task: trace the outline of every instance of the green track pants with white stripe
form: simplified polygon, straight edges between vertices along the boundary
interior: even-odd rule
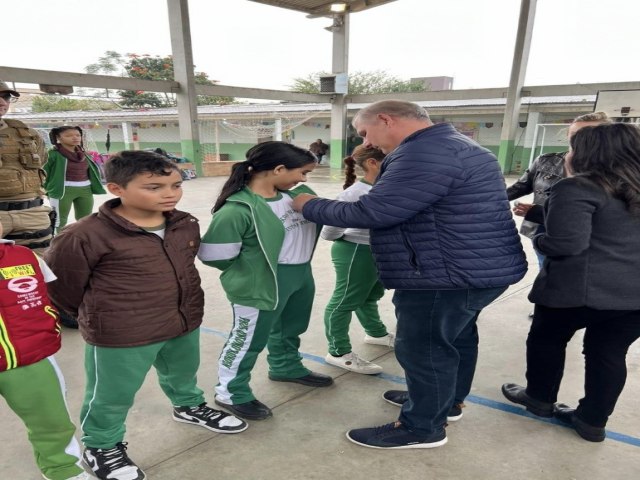
[[[26,426],[37,464],[44,477],[51,480],[67,479],[80,474],[84,470],[79,466],[81,455],[80,446],[74,436],[75,427],[71,421],[65,399],[65,388],[64,379],[53,357],[49,357],[36,363],[2,372],[0,372],[0,396],[4,397],[8,405],[20,418]]]
[[[267,359],[269,366],[269,376],[273,378],[299,378],[311,372],[302,364],[302,358],[299,352],[300,336],[308,329],[315,290],[310,263],[295,265],[278,265],[277,277],[279,301],[276,311],[262,311],[252,307],[237,305],[233,305],[234,322],[232,330],[219,358],[218,373],[219,382],[216,388],[216,397],[219,402],[230,404],[242,404],[256,399],[249,385],[252,370],[261,351],[267,346],[269,352]]]

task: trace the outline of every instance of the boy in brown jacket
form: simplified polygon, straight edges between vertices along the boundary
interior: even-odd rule
[[[81,414],[82,440],[85,446],[84,461],[98,478],[107,480],[141,480],[146,476],[127,455],[124,440],[126,416],[149,370],[154,366],[158,374],[160,386],[173,403],[173,420],[199,425],[218,433],[239,433],[247,428],[246,423],[233,416],[206,406],[202,390],[196,385],[196,373],[199,366],[199,328],[203,319],[204,297],[194,260],[200,243],[198,223],[194,216],[174,209],[182,195],[182,177],[176,165],[156,153],[141,151],[124,151],[114,156],[105,166],[107,189],[118,198],[105,202],[96,213],[68,226],[53,242],[45,257],[58,278],[49,289],[52,299],[65,310],[77,316],[80,330],[87,344],[85,350],[86,390]]]

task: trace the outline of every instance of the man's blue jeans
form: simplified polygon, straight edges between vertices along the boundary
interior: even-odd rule
[[[478,337],[476,321],[481,310],[502,294],[507,287],[480,289],[432,290],[396,290],[393,299],[396,311],[397,325],[395,348],[396,356],[405,373],[409,395],[409,399],[403,406],[399,420],[414,433],[427,436],[439,431],[444,427],[449,409],[456,403],[462,402],[470,391],[478,355]]]

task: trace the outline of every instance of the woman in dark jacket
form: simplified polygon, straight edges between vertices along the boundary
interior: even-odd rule
[[[625,385],[626,377],[626,354],[630,345],[640,337],[640,184],[640,129],[633,124],[615,123],[583,128],[570,139],[572,149],[568,155],[568,168],[573,176],[559,182],[553,187],[545,208],[545,232],[534,237],[534,247],[546,257],[543,268],[534,283],[529,299],[536,304],[534,317],[527,341],[527,387],[506,383],[502,388],[503,393],[510,401],[526,406],[529,411],[540,416],[553,416],[572,425],[582,438],[596,443],[605,439],[605,426]],[[566,346],[576,331],[584,328],[585,394],[575,410],[563,404],[555,404],[563,374]]]
[[[509,201],[511,201],[533,193],[533,203],[516,203],[513,210],[516,215],[524,217],[520,230],[521,234],[531,239],[537,234],[543,232],[543,226],[539,219],[539,213],[547,198],[551,187],[567,176],[566,165],[566,156],[568,152],[550,153],[543,154],[536,158],[518,181],[506,189]],[[587,126],[594,126],[611,121],[605,112],[595,112],[582,115],[574,119],[569,126],[567,133],[568,139],[580,129]],[[537,252],[539,264],[541,268],[544,257]]]

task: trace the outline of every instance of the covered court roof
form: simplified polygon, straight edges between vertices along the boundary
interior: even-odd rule
[[[248,0],[254,2],[298,11],[306,13],[312,16],[329,16],[335,13],[347,12],[354,13],[362,11],[395,1],[396,0],[303,0]],[[344,4],[346,10],[332,10],[331,5]]]

